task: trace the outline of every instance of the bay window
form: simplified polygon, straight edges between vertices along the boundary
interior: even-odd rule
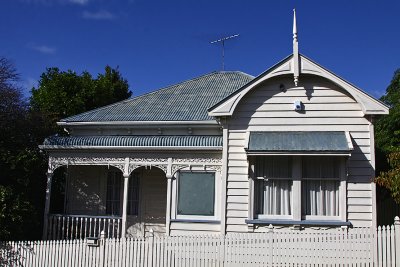
[[[254,181],[254,214],[257,219],[278,219],[305,220],[337,220],[345,218],[345,184],[344,158],[337,156],[257,156],[251,159]]]

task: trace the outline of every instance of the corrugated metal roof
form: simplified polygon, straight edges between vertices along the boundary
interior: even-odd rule
[[[165,146],[184,147],[218,147],[222,146],[222,136],[163,136],[158,136],[70,136],[66,137],[62,136],[53,136],[45,139],[44,146],[57,146],[66,147],[87,146],[96,147],[94,146],[133,147],[161,147]]]
[[[333,152],[350,151],[349,145],[348,145],[345,132],[338,132],[329,131],[325,132],[251,132],[250,135],[248,148],[248,152],[313,152],[311,151],[320,152]]]
[[[212,120],[207,113],[207,109],[246,84],[255,77],[241,72],[233,71],[224,71],[222,72],[215,72],[208,74],[140,96],[100,108],[60,120],[64,122],[88,122],[111,121],[193,121]]]

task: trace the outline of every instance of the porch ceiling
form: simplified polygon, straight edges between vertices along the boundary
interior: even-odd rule
[[[47,138],[44,142],[43,148],[65,148],[88,147],[152,147],[156,148],[161,147],[222,147],[222,136],[201,136],[195,135],[197,136],[70,136],[66,137],[62,136],[54,136]]]

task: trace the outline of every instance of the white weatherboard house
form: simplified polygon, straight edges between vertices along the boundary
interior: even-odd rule
[[[298,52],[297,31],[294,23],[293,53],[257,77],[234,71],[214,72],[140,96],[64,119],[58,123],[71,134],[67,137],[51,137],[40,147],[49,153],[48,184],[45,211],[44,238],[70,238],[98,235],[102,229],[109,236],[144,236],[151,230],[157,234],[176,235],[189,234],[226,234],[234,232],[266,232],[268,225],[298,229],[328,229],[346,226],[359,227],[371,227],[376,225],[376,202],[374,178],[374,118],[388,113],[388,107],[348,82]],[[67,173],[64,214],[50,214],[50,200],[53,172],[63,165]]]

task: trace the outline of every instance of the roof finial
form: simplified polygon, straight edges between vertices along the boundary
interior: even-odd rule
[[[293,63],[294,71],[293,69],[294,79],[294,83],[296,87],[298,85],[299,77],[299,61],[298,42],[297,26],[296,19],[296,11],[297,10],[293,9],[293,53]]]
[[[297,42],[297,30],[296,15],[296,11],[297,10],[293,9],[294,14],[293,17],[293,40]]]

